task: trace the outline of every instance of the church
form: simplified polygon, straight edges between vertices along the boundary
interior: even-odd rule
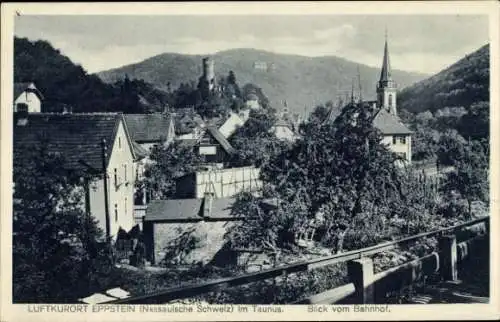
[[[358,103],[374,110],[373,124],[381,133],[383,137],[382,143],[387,145],[390,150],[394,152],[409,165],[412,160],[412,154],[411,137],[412,131],[405,125],[401,121],[397,113],[397,85],[393,79],[391,70],[387,37],[386,36],[385,42],[383,59],[380,77],[376,87],[377,100],[373,101],[361,101]],[[342,113],[338,108],[332,107],[326,119],[327,123],[333,121]],[[351,94],[351,104],[355,104],[354,99],[354,93]]]
[[[372,124],[381,131],[383,136],[382,143],[387,145],[389,149],[397,154],[408,163],[411,163],[411,157],[412,153],[411,144],[411,136],[412,132],[403,124],[397,114],[397,86],[392,77],[387,38],[386,36],[385,42],[383,59],[380,79],[377,85],[377,104],[378,110]]]

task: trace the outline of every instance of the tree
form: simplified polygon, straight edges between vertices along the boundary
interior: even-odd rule
[[[151,194],[151,199],[166,199],[174,197],[176,193],[176,184],[175,179],[181,176],[189,173],[195,170],[198,164],[201,160],[199,155],[195,152],[192,146],[188,146],[179,141],[175,141],[167,146],[164,144],[155,145],[152,149],[150,157],[153,163],[146,166],[145,173],[145,178],[143,183]]]
[[[232,160],[232,164],[239,166],[255,165],[259,167],[266,163],[272,157],[278,154],[289,147],[288,143],[277,139],[275,135],[270,131],[272,127],[276,122],[277,118],[274,109],[267,109],[263,110],[254,110],[250,111],[249,117],[245,124],[234,133],[230,139],[230,142],[237,152]]]
[[[469,217],[472,215],[472,202],[476,200],[488,201],[489,188],[488,171],[488,159],[482,145],[478,142],[471,142],[463,148],[463,154],[460,158],[453,161],[455,171],[449,173],[446,178],[445,185],[446,191],[450,193],[457,192],[467,201]]]
[[[489,138],[489,118],[490,114],[489,107],[489,102],[477,102],[470,107],[468,113],[462,116],[458,125],[458,129],[463,136],[467,138],[478,139]]]
[[[450,166],[455,164],[454,163],[463,159],[465,155],[465,146],[467,143],[465,139],[455,130],[449,130],[442,134],[438,144],[437,154],[438,160],[439,165],[446,165]]]
[[[246,232],[253,243],[270,244],[276,247],[284,247],[294,241],[296,234],[313,223],[320,212],[325,217],[320,226],[322,243],[338,252],[344,251],[346,237],[351,235],[350,244],[359,237],[351,234],[357,232],[369,238],[363,241],[365,246],[391,236],[388,231],[391,218],[404,216],[410,199],[408,195],[413,193],[410,189],[406,189],[399,170],[395,164],[395,156],[381,143],[381,135],[371,124],[371,115],[364,108],[352,106],[346,108],[335,123],[309,122],[301,128],[303,139],[297,141],[292,148],[274,156],[262,166],[261,177],[264,183],[263,193],[266,198],[272,197],[279,200],[277,209],[267,213],[262,221],[250,226],[247,222],[235,228],[235,236],[239,230]],[[273,223],[272,234],[264,235],[248,228],[261,226],[266,227],[269,222]],[[252,218],[259,218],[253,211],[248,214]]]
[[[85,215],[82,210],[82,197],[81,188],[85,175],[79,171],[68,170],[64,157],[50,152],[48,143],[44,142],[36,146],[16,146],[14,150],[13,241],[13,297],[15,302],[75,302],[78,296],[86,295],[95,283],[99,273],[108,271],[111,267],[104,247],[98,241],[102,236],[102,232],[97,228],[95,220]]]

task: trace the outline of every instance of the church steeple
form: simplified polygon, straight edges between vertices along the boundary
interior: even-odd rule
[[[396,85],[392,78],[388,46],[387,33],[386,29],[385,38],[384,52],[380,78],[380,79],[377,85],[377,97],[379,108],[383,108],[392,114],[397,115],[396,102],[396,94],[397,90]]]
[[[389,54],[387,36],[387,32],[386,30],[385,39],[384,55],[383,57],[382,68],[379,82],[385,82],[392,81],[391,70]]]

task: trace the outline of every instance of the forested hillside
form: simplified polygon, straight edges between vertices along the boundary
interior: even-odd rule
[[[437,74],[403,90],[399,95],[400,114],[410,126],[414,132],[412,144],[414,160],[428,160],[436,157],[444,163],[450,163],[450,158],[459,158],[467,141],[475,141],[480,142],[485,150],[489,152],[489,125],[490,121],[489,88],[489,45],[486,45]]]
[[[345,95],[350,93],[353,78],[356,78],[358,66],[361,78],[363,97],[367,99],[375,97],[375,86],[380,74],[379,68],[371,67],[333,56],[317,57],[307,57],[295,55],[278,54],[254,49],[234,49],[215,53],[212,57],[215,62],[215,70],[217,78],[224,77],[232,70],[236,75],[241,85],[252,83],[261,88],[268,97],[271,105],[276,108],[281,108],[285,100],[289,109],[294,112],[304,113],[304,106],[310,113],[314,107],[327,101],[336,99],[337,94]],[[175,88],[184,83],[189,83],[198,79],[202,72],[201,60],[205,56],[197,55],[186,55],[166,53],[148,59],[141,62],[98,73],[99,77],[110,84],[127,75],[131,78],[143,79],[161,89]],[[394,70],[393,75],[401,88],[423,79],[426,75]]]
[[[489,101],[489,45],[486,45],[475,52],[466,56],[446,69],[431,77],[417,83],[402,90],[399,96],[400,104],[402,108],[415,113],[427,111],[435,112],[436,110],[448,107],[464,107],[467,109],[473,104],[482,101]]]
[[[106,84],[98,76],[88,74],[81,66],[77,65],[46,41],[29,41],[27,38],[14,38],[14,82],[29,82],[33,81],[44,95],[42,110],[46,112],[53,112],[58,111],[65,107],[71,107],[74,112],[95,112],[120,111],[134,113],[162,109],[167,99],[167,94],[142,81],[134,80],[128,80],[125,76],[112,84]]]

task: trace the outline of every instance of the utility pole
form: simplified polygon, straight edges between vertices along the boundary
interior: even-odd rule
[[[107,149],[106,140],[103,138],[101,142],[102,152],[102,170],[104,185],[104,200],[105,204],[106,236],[106,242],[109,243],[111,239],[110,234],[110,226],[109,203],[108,189],[107,168],[107,163],[106,165],[107,157]]]

